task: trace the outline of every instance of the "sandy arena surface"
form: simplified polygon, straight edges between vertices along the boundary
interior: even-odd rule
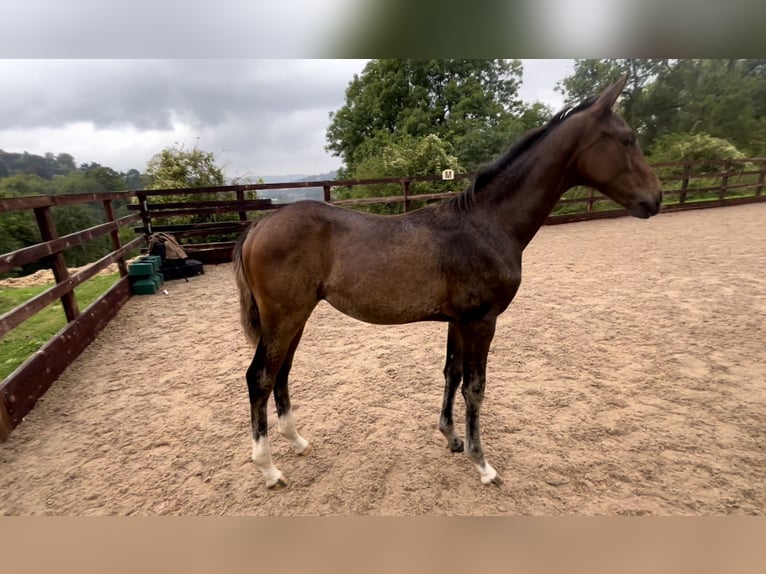
[[[112,515],[314,515],[318,514],[433,515],[531,514],[536,515],[688,515],[765,514],[766,490],[766,204],[661,215],[649,221],[622,219],[544,227],[525,252],[523,284],[516,299],[500,320],[490,355],[482,423],[485,454],[506,481],[501,487],[481,485],[477,472],[463,455],[451,455],[437,427],[441,396],[446,325],[433,323],[381,328],[354,321],[322,303],[309,321],[293,367],[291,389],[296,423],[315,448],[310,457],[296,457],[286,440],[276,434],[273,399],[269,409],[274,461],[292,483],[286,491],[269,492],[250,459],[249,409],[244,377],[251,355],[239,327],[237,298],[230,265],[206,266],[205,276],[166,283],[170,295],[134,296],[96,340],[62,376],[0,449],[0,514]],[[455,418],[462,433],[464,408],[459,392]]]

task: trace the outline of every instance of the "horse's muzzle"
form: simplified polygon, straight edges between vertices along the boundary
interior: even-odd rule
[[[660,210],[663,195],[661,190],[656,195],[650,199],[642,199],[636,202],[629,211],[632,216],[644,219],[651,217],[657,214]]]

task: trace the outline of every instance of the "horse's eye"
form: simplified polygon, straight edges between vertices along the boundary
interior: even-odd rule
[[[627,148],[630,147],[635,144],[636,140],[635,135],[631,134],[631,135],[627,137],[622,140],[622,145]]]

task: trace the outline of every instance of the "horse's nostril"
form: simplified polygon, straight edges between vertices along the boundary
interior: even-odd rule
[[[639,205],[643,208],[648,217],[657,214],[660,209],[660,201],[656,198],[652,200],[647,199],[639,201]]]

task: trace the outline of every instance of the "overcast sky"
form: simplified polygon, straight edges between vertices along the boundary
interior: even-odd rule
[[[251,177],[300,174],[317,175],[340,167],[340,160],[324,152],[328,113],[342,107],[346,88],[355,73],[361,73],[365,60],[0,60],[2,91],[0,99],[0,148],[7,152],[70,153],[78,164],[95,162],[123,171],[133,168],[143,171],[150,156],[175,143],[214,152],[229,177]],[[541,101],[559,110],[564,101],[554,90],[556,82],[571,73],[573,60],[525,60],[521,98],[527,102]]]

